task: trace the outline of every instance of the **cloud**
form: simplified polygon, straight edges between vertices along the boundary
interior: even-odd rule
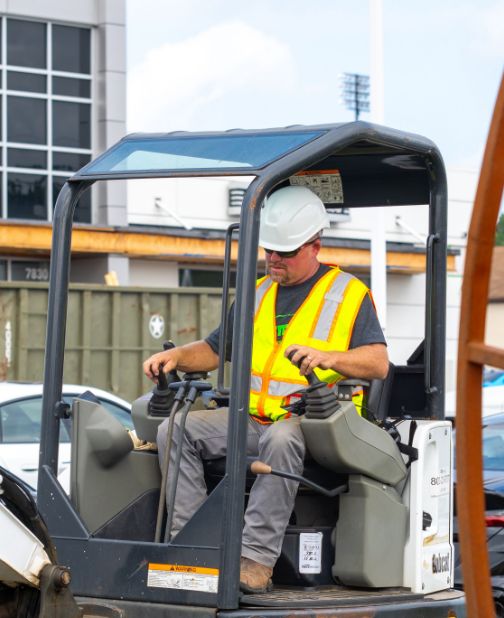
[[[486,33],[481,42],[485,44],[483,48],[489,55],[498,54],[502,55],[504,51],[504,4],[500,1],[483,8],[480,13],[480,18],[483,26],[482,30]]]
[[[499,0],[482,0],[477,3],[471,1],[440,4],[436,12],[438,26],[442,27],[446,31],[447,41],[451,38],[459,37],[465,46],[477,57],[501,57],[504,50],[504,4]]]
[[[267,105],[266,93],[286,93],[294,89],[296,74],[294,59],[288,46],[274,38],[240,21],[230,21],[212,27],[180,42],[165,44],[148,52],[142,62],[132,67],[128,76],[128,131],[166,131],[178,129],[188,130],[214,128],[229,128],[240,104],[251,93],[258,93],[258,104]],[[215,126],[216,119],[218,124],[224,122],[225,126]]]

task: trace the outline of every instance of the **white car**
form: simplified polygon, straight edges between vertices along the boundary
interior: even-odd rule
[[[36,490],[37,485],[43,385],[39,383],[0,382],[0,465],[12,472]],[[131,405],[126,401],[101,389],[79,385],[70,385],[64,384],[62,392],[64,401],[71,405],[73,399],[88,390],[98,398],[103,406],[109,411],[128,429],[133,429],[131,414]],[[69,492],[70,438],[69,421],[63,421],[61,425],[58,464],[58,477],[64,489]]]

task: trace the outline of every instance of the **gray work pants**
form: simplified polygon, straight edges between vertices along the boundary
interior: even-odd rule
[[[228,409],[193,411],[188,414],[184,434],[181,439],[179,425],[180,415],[175,419],[169,471],[167,485],[168,497],[176,448],[179,440],[183,439],[182,454],[173,517],[173,533],[178,532],[205,500],[207,494],[202,461],[220,458],[226,455],[228,418]],[[251,490],[245,517],[242,544],[242,555],[266,566],[273,567],[280,554],[284,535],[294,504],[298,482],[270,475],[258,475]],[[276,469],[297,474],[302,474],[305,451],[305,442],[301,430],[299,416],[266,425],[261,424],[248,417],[247,455],[254,456]],[[159,427],[157,441],[161,466],[166,450],[168,418]]]

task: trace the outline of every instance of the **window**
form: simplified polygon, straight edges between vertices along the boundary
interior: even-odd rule
[[[6,54],[4,60],[5,78],[2,82],[0,70],[0,117],[4,117],[0,125],[6,127],[6,135],[0,137],[5,140],[0,148],[0,165],[9,167],[0,170],[0,196],[6,196],[6,202],[0,206],[1,217],[51,221],[57,195],[67,178],[90,161],[92,149],[91,127],[92,105],[91,29],[38,21],[0,18],[7,35]],[[91,194],[87,193],[82,199],[76,211],[77,221],[91,222]]]
[[[52,61],[54,70],[86,74],[90,74],[90,33],[89,29],[65,26],[53,25],[53,48]]]
[[[41,69],[46,68],[46,24],[37,22],[21,20],[7,19],[7,64]]]
[[[40,440],[40,436],[42,409],[42,396],[38,396],[6,403],[0,407],[0,416],[2,443],[38,443]],[[70,442],[69,433],[64,423],[61,424],[60,442]]]
[[[44,144],[47,142],[46,119],[46,101],[42,99],[35,99],[20,97],[9,96],[7,100],[7,138],[9,142],[14,142],[38,144]]]
[[[0,408],[0,415],[2,427],[2,439],[3,443],[36,443],[40,441],[41,409],[41,398],[10,403],[5,405]]]
[[[61,77],[53,77],[53,94],[83,98],[90,98],[91,94],[91,85],[90,80],[80,79],[76,79]]]
[[[489,424],[483,427],[483,441],[482,445],[483,455],[483,466],[484,470],[491,470],[504,471],[504,424]]]
[[[2,443],[39,443],[40,435],[42,411],[42,395],[17,400],[6,403],[0,406],[0,435]],[[105,399],[100,399],[101,405],[107,410],[128,429],[133,429],[133,425],[130,412],[118,405]],[[60,443],[70,443],[71,420],[61,422]],[[71,406],[77,394],[63,394],[63,400]]]
[[[179,270],[179,285],[182,287],[215,287],[222,288],[223,284],[223,274],[222,270],[213,270],[199,269],[185,268]],[[230,287],[232,288],[236,287],[236,272],[232,271],[230,274]]]
[[[18,149],[9,148],[7,154],[7,161],[9,167],[44,169],[47,167],[47,155],[46,151],[42,150]]]
[[[8,218],[24,219],[47,220],[47,177],[42,175],[34,175],[18,173],[9,173],[7,182]]]
[[[12,90],[25,91],[39,93],[45,93],[47,88],[46,84],[47,80],[45,75],[9,71],[7,74],[7,89]]]
[[[90,155],[78,153],[60,152],[55,151],[53,154],[53,170],[57,171],[72,172],[76,171],[85,165],[90,161]]]
[[[11,260],[11,281],[24,281],[43,282],[49,280],[49,262],[35,261],[27,261]]]
[[[90,123],[90,105],[70,102],[63,102],[55,101],[53,104],[53,145],[75,148],[90,148],[90,138],[91,134]]]
[[[108,411],[125,427],[130,430],[133,430],[134,428],[130,412],[121,407],[114,403],[104,399],[100,399],[101,405]]]

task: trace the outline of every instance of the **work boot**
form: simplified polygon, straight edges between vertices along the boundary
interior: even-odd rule
[[[254,594],[267,592],[272,589],[272,582],[271,577],[273,569],[245,557],[241,557],[240,562],[240,588],[244,593]]]

